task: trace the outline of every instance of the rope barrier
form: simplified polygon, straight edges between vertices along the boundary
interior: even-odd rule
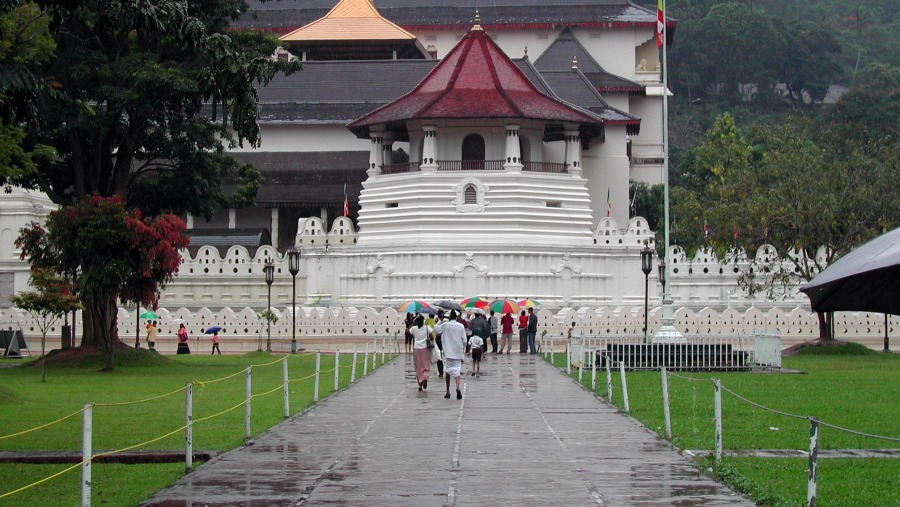
[[[25,430],[19,432],[4,436],[0,436],[0,440],[2,440],[19,436],[51,426],[72,417],[84,412],[85,408],[83,408],[73,413],[56,420],[37,427]]]
[[[205,381],[193,381],[194,384],[202,386],[206,384],[210,384],[215,383],[229,379],[237,376],[246,373],[246,371],[250,369],[249,365],[248,367],[233,374],[222,378],[213,380]]]
[[[229,412],[238,408],[246,404],[246,399],[240,403],[230,408],[224,410],[218,413],[208,416],[200,418],[195,418],[193,421],[194,424],[204,421],[209,420]]]
[[[63,470],[31,484],[24,486],[12,491],[6,493],[0,494],[0,499],[2,499],[16,494],[46,482],[60,476],[77,468],[80,468],[84,463],[83,459],[82,461]]]
[[[288,383],[293,382],[299,382],[311,379],[315,377],[315,373],[314,373],[305,377],[296,379],[289,379]]]
[[[820,421],[817,421],[819,425],[842,431],[859,436],[885,440],[890,441],[896,442],[900,442],[900,438],[888,437],[879,435],[869,434],[841,427]]]
[[[258,367],[267,366],[281,362],[283,359],[290,356],[289,354],[288,354],[281,357],[280,358],[268,363],[256,364],[250,365],[250,367]]]
[[[286,384],[282,383],[282,384],[273,389],[269,391],[263,392],[262,393],[252,394],[250,398],[252,399],[270,394],[274,392],[282,389]]]
[[[738,394],[722,385],[721,387],[723,391],[727,392],[740,400],[745,402],[758,408],[777,414],[787,417],[805,420],[810,418],[807,416],[792,414],[767,407],[752,401]]]
[[[128,402],[108,403],[95,403],[94,406],[101,407],[108,407],[123,406],[147,402],[152,401],[166,397],[184,391],[186,388],[186,386],[171,392],[157,396],[140,400],[132,401]]]
[[[688,377],[676,374],[671,372],[667,370],[667,375],[671,376],[692,382],[712,382],[712,380],[710,379],[700,378],[696,378]]]
[[[95,454],[91,455],[91,460],[100,457],[124,452],[148,445],[164,439],[180,432],[184,431],[187,427],[187,425],[185,425],[159,437],[137,444],[136,444],[119,449]]]

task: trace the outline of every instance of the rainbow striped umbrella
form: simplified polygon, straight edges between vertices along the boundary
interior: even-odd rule
[[[529,298],[525,298],[527,299],[520,300],[517,302],[519,306],[524,308],[540,306],[541,304],[540,302]]]
[[[399,312],[404,313],[423,313],[432,315],[437,312],[427,302],[420,300],[412,300],[402,304],[398,309]]]
[[[504,314],[507,313],[516,314],[520,311],[520,307],[515,300],[501,299],[503,300],[496,300],[491,303],[489,308],[496,313]]]
[[[480,297],[471,297],[461,301],[460,304],[463,308],[474,308],[483,309],[489,306],[491,301],[489,299]]]

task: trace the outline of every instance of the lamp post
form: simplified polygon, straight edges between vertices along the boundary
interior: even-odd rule
[[[652,270],[652,251],[646,243],[644,248],[641,252],[641,268],[645,276],[645,296],[644,329],[643,327],[644,335],[644,340],[646,343],[648,328],[648,294],[649,274]]]
[[[292,330],[291,353],[297,353],[296,332],[296,276],[299,271],[299,265],[301,253],[294,245],[288,252],[289,267],[289,271],[292,276]]]
[[[271,287],[274,280],[274,261],[271,259],[267,259],[264,266],[265,280],[268,287],[267,312],[271,312]],[[267,318],[268,331],[267,338],[267,352],[272,352],[271,343],[271,319]],[[271,315],[267,316],[271,318]]]
[[[663,287],[663,292],[665,295],[666,287],[666,264],[664,259],[660,258],[658,266],[658,270],[660,282]]]

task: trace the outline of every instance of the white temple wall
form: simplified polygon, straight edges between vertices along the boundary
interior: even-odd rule
[[[615,75],[631,79],[634,74],[636,63],[636,29],[586,29],[574,28],[572,31],[576,38],[599,64],[607,71]]]
[[[510,58],[517,59],[524,57],[526,47],[527,47],[529,58],[533,61],[548,48],[562,31],[557,29],[547,30],[493,30],[489,32],[491,36],[497,44]],[[464,35],[468,30],[451,31],[430,29],[411,31],[425,48],[433,44],[437,50],[438,59],[445,57]],[[484,24],[490,24],[489,20],[483,19]]]
[[[274,123],[260,122],[261,136],[260,148],[254,149],[247,144],[242,147],[237,147],[230,151],[237,152],[311,152],[334,151],[368,151],[370,141],[363,139],[357,139],[346,127],[344,123],[331,124],[325,123],[304,124],[298,123]]]
[[[629,189],[630,165],[626,150],[627,140],[625,126],[607,126],[605,130],[605,142],[592,142],[589,150],[582,150],[582,163],[589,193],[591,197],[591,207],[595,222],[606,216],[607,208],[607,191],[609,191],[611,206],[611,216],[621,223],[627,223],[630,216],[629,203]]]
[[[48,214],[58,207],[46,196],[39,192],[26,190],[16,187],[11,187],[11,193],[5,194],[0,199],[0,308],[6,308],[11,306],[9,297],[21,291],[29,290],[30,269],[27,263],[19,259],[20,250],[16,248],[14,243],[23,228],[34,222],[42,223]]]

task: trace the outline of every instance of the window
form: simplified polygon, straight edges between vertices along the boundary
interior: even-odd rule
[[[464,204],[470,204],[474,205],[478,203],[477,196],[477,190],[475,186],[470,184],[465,187],[464,194]]]
[[[477,134],[470,134],[464,138],[462,145],[462,170],[471,170],[484,169],[485,153],[485,143],[483,138]]]

